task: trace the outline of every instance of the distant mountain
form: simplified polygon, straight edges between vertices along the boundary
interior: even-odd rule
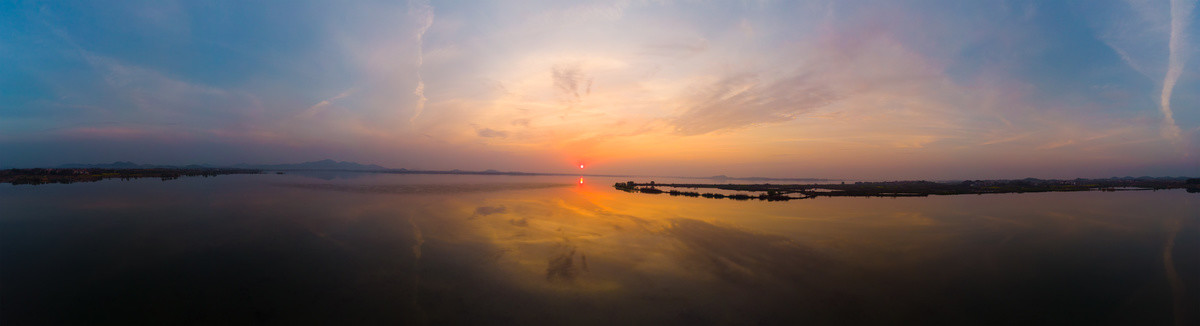
[[[355,171],[378,171],[389,170],[388,168],[373,164],[366,165],[353,162],[341,161],[336,161],[329,159],[307,162],[295,164],[277,164],[261,165],[239,164],[232,167],[268,170],[332,170]]]
[[[134,169],[157,168],[186,168],[190,169],[213,168],[235,168],[269,170],[328,170],[351,171],[382,171],[390,169],[381,166],[372,164],[366,165],[353,162],[341,161],[336,161],[329,159],[318,161],[314,161],[295,164],[248,164],[244,163],[230,166],[205,164],[199,165],[195,164],[183,166],[165,165],[141,164],[125,161],[119,161],[111,163],[89,164],[79,164],[77,163],[61,165],[57,168],[90,168],[113,169]]]

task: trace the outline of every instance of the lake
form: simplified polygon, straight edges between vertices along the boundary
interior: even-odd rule
[[[358,173],[290,173],[123,181],[27,186],[0,185],[0,324],[769,324],[1128,324],[1193,325],[1200,321],[1200,195],[1181,190],[970,195],[914,198],[823,198],[774,202],[679,197],[619,192],[610,185],[623,180],[667,182],[671,179],[535,176],[402,175]]]

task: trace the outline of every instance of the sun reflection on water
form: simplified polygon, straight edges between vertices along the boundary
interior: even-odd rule
[[[96,289],[177,288],[183,293],[244,283],[250,293],[273,300],[272,288],[307,293],[329,288],[363,297],[355,304],[390,306],[396,298],[406,298],[394,316],[428,316],[430,322],[486,323],[501,320],[520,324],[596,322],[666,324],[695,322],[789,324],[881,324],[929,321],[921,316],[861,315],[860,311],[932,311],[937,318],[977,317],[1018,325],[1006,315],[970,310],[995,304],[1007,311],[1041,311],[1026,300],[1051,295],[1058,300],[1085,303],[1063,309],[1063,314],[1078,314],[1080,307],[1100,307],[1121,298],[1074,295],[1037,285],[1054,284],[1124,293],[1123,285],[1162,281],[1162,218],[1182,219],[1183,226],[1173,250],[1182,284],[1195,284],[1193,265],[1196,215],[1200,206],[1185,193],[1066,193],[885,199],[831,198],[785,202],[735,201],[620,192],[610,187],[615,178],[592,177],[514,178],[429,178],[418,176],[371,176],[372,180],[311,180],[290,174],[278,177],[252,176],[207,179],[190,188],[187,180],[169,184],[112,182],[40,188],[38,192],[0,192],[0,206],[10,210],[1,222],[23,216],[93,216],[72,223],[86,234],[37,234],[38,229],[25,227],[33,244],[7,249],[37,248],[59,238],[78,239],[92,262],[139,260],[147,266],[197,260],[209,270],[171,270],[171,278],[143,277],[142,272],[113,268],[113,285]],[[78,291],[52,287],[56,280],[26,277],[47,288],[46,293]],[[1146,275],[1129,268],[1131,261],[1152,261]],[[152,283],[162,279],[189,280],[182,285]],[[1110,248],[1119,243],[1122,249],[1095,255],[1095,248]],[[13,233],[25,224],[15,223],[0,230]],[[224,266],[243,266],[238,273],[223,273]],[[213,181],[229,191],[211,193]],[[1146,207],[1161,208],[1158,215],[1145,215]],[[255,287],[261,279],[276,280],[266,287]],[[1008,297],[988,296],[999,287]],[[1171,299],[1165,283],[1162,293],[1151,293]],[[340,296],[321,303],[336,306]],[[140,239],[136,247],[120,239]],[[129,306],[157,304],[133,300]],[[160,218],[168,210],[177,218]],[[986,306],[974,298],[991,298]],[[63,197],[80,198],[64,205]],[[894,300],[903,295],[920,300]],[[41,217],[26,223],[55,220]],[[1084,273],[1091,278],[1065,277]]]

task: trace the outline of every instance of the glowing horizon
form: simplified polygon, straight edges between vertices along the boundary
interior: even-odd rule
[[[568,163],[597,174],[711,175],[861,179],[1159,176],[1200,176],[1200,65],[1186,63],[1196,54],[1194,0],[1098,1],[1083,3],[1024,1],[970,2],[846,1],[677,3],[632,1],[425,2],[383,3],[297,2],[287,6],[233,2],[8,3],[0,5],[0,56],[12,68],[0,71],[0,162],[0,168],[122,161],[158,164],[294,163],[328,158],[396,168],[569,172]]]

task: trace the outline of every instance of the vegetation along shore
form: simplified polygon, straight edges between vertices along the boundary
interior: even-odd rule
[[[1184,189],[1192,193],[1200,193],[1200,178],[1144,178],[1135,178],[1051,180],[1029,178],[1016,180],[974,180],[947,182],[914,181],[861,182],[833,184],[657,184],[652,181],[648,183],[622,182],[614,184],[614,188],[628,192],[722,199],[779,201],[812,198],[824,196],[833,197],[918,197],[937,195],[991,194],[1010,193],[1088,191],[1120,191]],[[693,189],[714,189],[737,193],[703,192]]]
[[[184,169],[174,168],[117,169],[95,168],[33,168],[31,169],[12,169],[0,170],[0,183],[10,183],[14,185],[29,184],[33,185],[55,183],[66,184],[78,182],[93,182],[108,179],[118,178],[123,179],[152,178],[158,178],[164,181],[176,179],[182,176],[201,176],[205,177],[229,174],[259,174],[262,170],[252,169],[226,168],[188,168]]]

